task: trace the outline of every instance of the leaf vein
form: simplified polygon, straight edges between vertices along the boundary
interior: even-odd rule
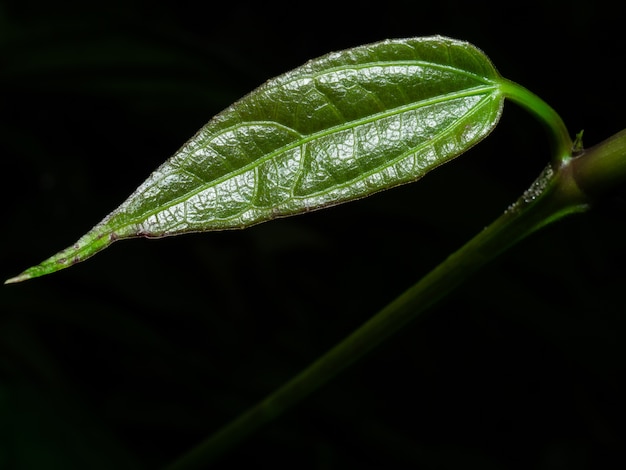
[[[220,177],[204,183],[176,198],[171,199],[168,203],[160,206],[153,210],[144,212],[140,216],[132,218],[120,226],[116,226],[113,230],[119,230],[124,227],[140,223],[150,217],[168,208],[181,203],[202,192],[227,180],[245,173],[262,163],[273,158],[282,153],[301,146],[317,139],[348,129],[365,124],[387,117],[404,113],[416,109],[456,99],[484,94],[489,95],[499,90],[498,84],[492,83],[488,85],[478,86],[458,91],[397,107],[359,119],[337,125],[315,133],[304,135],[289,127],[273,121],[252,121],[236,124],[211,137],[215,138],[228,129],[235,129],[256,124],[278,126],[292,132],[298,136],[302,135],[301,139],[270,152],[266,155]]]

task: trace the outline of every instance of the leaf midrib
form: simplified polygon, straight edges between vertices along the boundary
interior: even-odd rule
[[[494,91],[499,89],[497,83],[467,89],[460,92],[456,92],[438,96],[432,99],[421,101],[404,106],[393,108],[384,112],[374,114],[362,119],[352,121],[305,136],[295,142],[281,147],[270,153],[220,177],[207,182],[177,198],[169,200],[167,204],[161,205],[154,210],[142,213],[140,217],[136,217],[125,223],[110,228],[114,232],[131,225],[136,224],[169,208],[183,202],[204,191],[225,181],[245,173],[280,154],[298,147],[325,136],[372,122],[376,120],[435,104],[460,98],[483,94],[487,95]],[[223,131],[245,127],[252,125],[271,125],[289,128],[273,121],[249,121],[228,128]],[[156,185],[160,179],[153,183]],[[163,176],[165,179],[169,174]]]

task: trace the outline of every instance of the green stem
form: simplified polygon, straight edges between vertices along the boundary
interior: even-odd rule
[[[522,197],[499,218],[417,283],[392,302],[340,343],[287,383],[171,465],[167,470],[199,469],[214,461],[260,427],[269,422],[316,390],[416,317],[424,312],[466,280],[469,276],[517,242],[539,228],[570,213],[587,209],[586,197],[578,188],[573,177],[569,158],[565,159],[555,171],[550,165]]]
[[[539,97],[517,84],[503,79],[501,85],[504,94],[534,114],[547,128],[554,146],[554,157],[552,162],[520,199],[495,221],[354,332],[290,381],[169,466],[167,470],[184,470],[204,468],[266,423],[271,421],[329,381],[335,376],[462,284],[467,278],[515,244],[542,227],[567,215],[588,210],[590,198],[599,196],[626,182],[626,131],[622,131],[598,145],[572,155],[573,143],[565,126],[559,115]]]
[[[546,102],[526,88],[512,81],[502,78],[500,79],[500,87],[504,96],[521,106],[532,114],[543,124],[551,138],[553,146],[553,164],[557,166],[562,162],[570,159],[572,155],[573,142],[567,128],[559,114],[550,106]]]
[[[579,156],[572,161],[572,173],[579,187],[588,195],[595,198],[611,192],[619,186],[623,186],[626,173],[626,137],[626,129],[614,135],[597,145],[581,152]]]

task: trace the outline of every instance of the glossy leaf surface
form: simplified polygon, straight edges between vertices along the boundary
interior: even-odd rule
[[[293,215],[360,198],[391,187],[417,180],[429,171],[457,156],[484,138],[498,122],[504,99],[497,71],[483,53],[468,43],[441,37],[428,37],[384,41],[326,55],[267,82],[213,118],[173,156],[161,166],[119,207],[72,246],[7,282],[16,282],[55,271],[84,260],[119,239],[138,237],[158,237],[191,232],[242,228],[278,217]]]

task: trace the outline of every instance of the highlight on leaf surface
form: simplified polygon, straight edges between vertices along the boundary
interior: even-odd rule
[[[324,55],[267,82],[214,117],[170,158],[148,177],[127,200],[72,246],[6,282],[17,282],[54,272],[86,259],[119,239],[138,237],[159,237],[192,232],[242,228],[272,219],[306,212],[364,197],[382,190],[419,179],[429,171],[461,154],[487,136],[499,120],[504,99],[499,74],[486,56],[472,44],[439,36],[382,41]]]

